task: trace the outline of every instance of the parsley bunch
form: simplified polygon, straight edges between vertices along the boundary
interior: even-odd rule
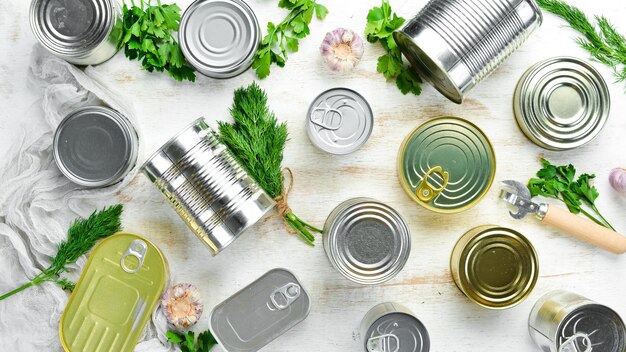
[[[167,71],[169,75],[178,81],[188,80],[195,81],[194,69],[188,66],[178,43],[172,33],[178,31],[181,17],[180,13],[181,9],[176,4],[164,5],[158,0],[156,6],[151,6],[151,0],[139,0],[139,6],[135,5],[134,0],[132,0],[130,9],[124,2],[123,11],[123,28],[124,34],[120,46],[124,46],[125,55],[131,60],[140,60],[144,69],[150,72],[156,71],[160,72]]]
[[[545,159],[541,159],[543,167],[537,173],[537,178],[531,178],[528,183],[528,187],[533,197],[538,195],[559,200],[567,205],[570,212],[576,214],[581,213],[593,221],[602,226],[615,230],[611,225],[601,214],[595,205],[595,201],[598,197],[599,193],[595,186],[591,185],[591,181],[595,178],[595,174],[580,174],[576,180],[576,170],[572,164],[561,166],[555,166]],[[585,205],[598,216],[596,217],[582,207]]]
[[[267,34],[263,39],[255,55],[252,66],[256,71],[257,76],[261,79],[267,77],[270,73],[270,67],[273,62],[280,67],[284,67],[287,60],[287,52],[297,52],[299,48],[299,40],[310,34],[310,30],[308,26],[311,22],[314,12],[318,19],[323,20],[328,13],[328,9],[314,0],[280,0],[278,6],[291,11],[286,18],[277,25],[271,22],[267,23]]]
[[[198,338],[196,343],[194,340],[194,332],[190,331],[181,333],[173,331],[169,331],[165,334],[169,343],[179,344],[182,352],[209,352],[214,346],[218,344],[216,340],[209,330],[199,333]]]
[[[396,30],[405,22],[405,19],[392,12],[388,0],[383,0],[381,7],[375,7],[370,10],[367,16],[367,24],[365,28],[365,33],[369,42],[372,43],[380,42],[386,53],[386,54],[378,58],[377,71],[383,74],[387,80],[395,79],[397,86],[403,94],[413,93],[415,95],[421,95],[421,79],[411,67],[403,62],[401,52],[396,43],[392,34]]]

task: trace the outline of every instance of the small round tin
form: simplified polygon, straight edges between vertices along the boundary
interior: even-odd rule
[[[65,117],[56,129],[53,142],[54,159],[61,172],[74,183],[89,187],[101,187],[114,184],[123,179],[136,163],[138,151],[138,136],[130,121],[118,112],[110,108],[101,106],[86,106],[73,111]]]
[[[507,228],[491,225],[485,225],[474,228],[463,235],[457,242],[452,252],[450,264],[452,276],[458,288],[472,301],[483,307],[491,309],[503,309],[512,307],[523,301],[530,293],[534,287],[538,277],[538,259],[534,248],[527,238],[515,231]]]
[[[491,144],[483,132],[475,125],[466,120],[455,117],[438,117],[427,121],[409,134],[402,144],[398,159],[398,171],[401,184],[409,196],[419,204],[430,210],[441,213],[456,213],[470,208],[479,202],[488,191],[494,179],[496,162],[494,152]]]
[[[370,136],[373,128],[373,113],[369,104],[362,95],[353,90],[346,88],[332,88],[320,94],[311,104],[307,113],[307,133],[312,143],[320,149],[332,154],[342,155],[354,152],[366,143]]]
[[[343,202],[334,209],[326,220],[323,233],[323,243],[326,254],[333,267],[350,280],[357,283],[371,285],[383,283],[391,279],[402,270],[410,253],[410,234],[408,226],[400,214],[390,207],[380,202],[366,198],[355,198]]]
[[[617,313],[611,309],[579,295],[563,290],[556,290],[544,295],[536,302],[529,316],[529,333],[534,342],[545,352],[563,352],[567,351],[594,352],[621,352],[626,351],[626,327],[623,321]]]
[[[587,62],[571,57],[556,57],[537,63],[525,72],[516,87],[513,103],[515,117],[520,128],[531,141],[543,148],[553,150],[565,150],[579,147],[589,142],[598,135],[608,119],[610,107],[610,96],[606,83],[600,74]]]
[[[420,320],[418,320],[408,308],[400,304],[394,303],[381,303],[372,308],[364,317],[360,325],[360,332],[362,340],[363,351],[368,352],[428,352],[430,349],[430,338],[427,330]]]
[[[185,57],[193,67],[201,73],[212,78],[230,78],[238,75],[250,67],[261,39],[261,32],[258,21],[252,9],[243,0],[196,0],[185,10],[180,23],[179,35],[180,47]]]

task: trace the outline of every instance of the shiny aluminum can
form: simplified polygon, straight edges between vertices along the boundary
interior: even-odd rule
[[[457,286],[470,300],[483,307],[491,309],[504,309],[512,307],[522,302],[532,291],[538,278],[538,259],[536,251],[527,238],[514,230],[493,225],[485,225],[474,228],[463,235],[457,242],[452,252],[450,263],[451,274]]]
[[[360,333],[362,340],[363,351],[368,352],[428,352],[430,349],[430,338],[426,327],[414,315],[407,307],[397,303],[381,303],[372,308],[364,317],[360,325]]]
[[[39,42],[49,51],[59,57],[71,63],[79,65],[95,65],[106,61],[115,55],[122,39],[123,29],[121,3],[117,0],[32,0],[30,8],[30,23],[32,31]]]
[[[530,34],[542,24],[542,13],[533,0],[430,0],[424,8],[401,29],[393,34],[398,46],[413,68],[420,76],[431,83],[437,90],[453,102],[460,104],[469,92],[492,72],[527,39]]]
[[[213,255],[216,255],[247,229],[263,217],[276,204],[269,195],[247,173],[232,156],[225,145],[221,143],[204,119],[199,118],[163,146],[142,166],[142,171],[163,194],[192,231],[207,245]]]
[[[361,284],[373,285],[382,283],[390,280],[402,270],[410,253],[410,234],[408,226],[405,221],[399,213],[387,205],[369,198],[355,198],[346,201],[337,206],[330,214],[325,223],[323,234],[323,243],[326,254],[333,267],[349,280]]]
[[[577,294],[562,290],[556,290],[542,296],[535,304],[530,314],[528,323],[530,336],[543,352],[621,352],[626,351],[626,327],[623,321],[615,311]]]
[[[181,19],[179,33],[179,40],[181,49],[188,62],[201,73],[212,78],[230,78],[238,75],[245,71],[251,66],[258,46],[261,40],[261,30],[256,16],[251,8],[242,0],[196,0],[185,11]]]
[[[522,132],[533,142],[543,148],[554,150],[565,150],[579,147],[589,142],[598,135],[607,121],[610,109],[610,94],[605,81],[598,71],[585,61],[570,57],[556,57],[537,63],[523,74],[515,90],[513,105],[515,118]]]

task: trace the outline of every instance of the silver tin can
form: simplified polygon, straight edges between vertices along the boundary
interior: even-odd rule
[[[102,187],[114,184],[122,180],[135,165],[137,159],[139,144],[137,133],[130,121],[118,112],[110,108],[101,106],[86,106],[73,111],[64,118],[56,129],[53,140],[53,151],[55,162],[62,173],[74,183],[88,187]]]
[[[367,198],[354,198],[341,203],[331,212],[324,225],[323,238],[324,249],[329,260],[335,269],[348,279],[356,283],[371,285],[379,284],[390,280],[402,270],[407,261],[410,252],[411,240],[408,225],[398,212],[383,203]]]
[[[196,0],[185,11],[180,22],[179,39],[182,52],[191,65],[202,74],[212,78],[230,78],[236,76],[245,71],[250,67],[261,39],[261,30],[256,16],[251,8],[243,0]]]
[[[531,311],[528,324],[530,336],[543,352],[626,352],[626,328],[620,316],[613,310],[579,295],[567,291],[557,290],[542,296],[536,303]]]
[[[216,339],[224,350],[228,352],[250,352],[257,351],[301,322],[308,316],[310,309],[310,299],[308,293],[294,274],[287,270],[278,268],[270,271],[214,308],[209,319],[210,329]]]
[[[106,61],[116,54],[123,34],[122,21],[122,9],[118,0],[32,0],[30,8],[30,23],[32,31],[39,42],[48,50],[57,56],[71,63],[81,65],[95,65]]]
[[[520,128],[531,141],[544,148],[554,150],[565,150],[579,147],[589,142],[598,135],[607,121],[610,109],[610,95],[605,81],[597,70],[588,63],[582,60],[570,57],[555,57],[538,63],[525,72],[516,87],[513,104],[515,117]]]
[[[482,80],[495,70],[509,55],[513,53],[542,22],[542,13],[533,0],[430,0],[422,10],[400,30],[393,33],[399,48],[420,76],[431,83],[437,90],[453,102],[460,104],[468,93]]]
[[[427,330],[420,320],[418,320],[408,308],[400,304],[394,303],[383,303],[375,306],[365,315],[360,325],[360,332],[362,343],[363,351],[368,352],[428,352],[430,349],[430,338]]]
[[[216,255],[233,241],[247,229],[263,217],[276,204],[271,198],[244,170],[232,156],[225,145],[221,143],[204,119],[199,118],[163,146],[142,166],[142,171],[162,193],[196,236],[202,240],[210,250],[212,255]]]
[[[363,146],[369,138],[373,129],[374,117],[371,107],[364,97],[355,91],[347,88],[332,88],[320,94],[311,104],[307,113],[307,133],[312,143],[320,149],[332,154],[342,155],[354,152]]]

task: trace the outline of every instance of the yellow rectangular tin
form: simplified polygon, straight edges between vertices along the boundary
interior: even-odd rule
[[[90,257],[62,315],[59,328],[62,347],[69,352],[86,351],[95,352],[112,352],[133,351],[168,281],[167,262],[161,251],[150,241],[138,235],[129,233],[117,233],[97,244]]]

